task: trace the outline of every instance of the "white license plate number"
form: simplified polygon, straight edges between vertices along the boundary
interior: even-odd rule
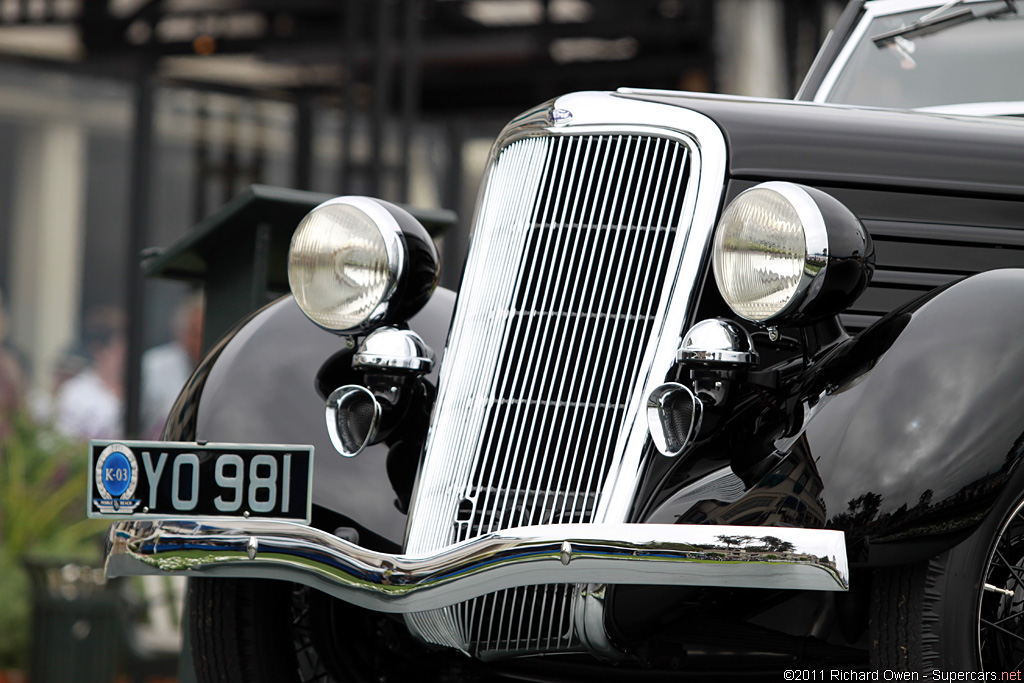
[[[313,446],[97,440],[90,442],[90,470],[88,516],[95,518],[120,519],[157,519],[203,517],[226,517],[276,519],[308,523],[310,518],[313,454]]]

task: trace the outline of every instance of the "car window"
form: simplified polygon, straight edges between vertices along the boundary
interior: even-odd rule
[[[898,39],[892,44],[879,48],[872,40],[875,36],[907,26],[935,8],[875,17],[871,22],[836,81],[826,101],[834,103],[899,108],[918,108],[972,102],[999,102],[1024,101],[1024,15],[1008,14],[994,19],[981,19],[951,27],[936,33]],[[979,15],[1005,7],[1002,1],[967,5]]]

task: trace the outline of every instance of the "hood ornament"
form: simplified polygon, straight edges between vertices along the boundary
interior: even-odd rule
[[[565,109],[553,109],[551,113],[551,118],[554,125],[566,125],[573,119],[573,113]]]

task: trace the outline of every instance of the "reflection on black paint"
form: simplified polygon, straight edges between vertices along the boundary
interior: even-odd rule
[[[741,525],[757,525],[814,528],[822,528],[825,523],[825,509],[820,496],[824,485],[806,446],[805,440],[801,439],[786,458],[781,461],[777,467],[767,474],[738,501],[727,503],[711,499],[699,502],[677,521],[681,523],[707,523]]]
[[[952,495],[934,503],[935,494],[932,488],[923,489],[912,508],[906,501],[893,511],[881,513],[882,496],[869,491],[849,501],[847,510],[828,520],[828,527],[871,537],[873,542],[890,542],[904,538],[946,534],[963,530],[980,521],[996,501],[999,494],[1004,488],[1024,453],[1024,434],[1020,435],[997,470],[965,485]]]

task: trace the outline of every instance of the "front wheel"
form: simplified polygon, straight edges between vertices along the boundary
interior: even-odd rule
[[[1013,671],[1024,665],[1024,496],[1018,494],[1010,505],[999,506],[970,537],[945,553],[916,565],[882,569],[875,572],[870,627],[872,664],[878,668],[927,672],[937,669],[968,671],[996,670]]]
[[[188,599],[189,631],[197,683],[241,683],[245,681],[281,681],[285,683],[305,683],[323,679],[322,672],[314,671],[306,678],[299,669],[297,648],[293,646],[296,636],[293,621],[292,597],[286,589],[288,584],[254,579],[214,579],[202,578],[189,580]]]
[[[994,670],[1017,671],[1024,665],[1024,501],[1017,505],[1003,525],[989,554],[983,578],[978,616],[978,639],[982,665]]]
[[[304,586],[266,579],[222,579],[202,578],[189,580],[188,609],[191,642],[197,683],[380,683],[409,681],[454,682],[487,680],[482,669],[463,656],[447,651],[429,651],[411,637],[399,618],[359,608]]]

